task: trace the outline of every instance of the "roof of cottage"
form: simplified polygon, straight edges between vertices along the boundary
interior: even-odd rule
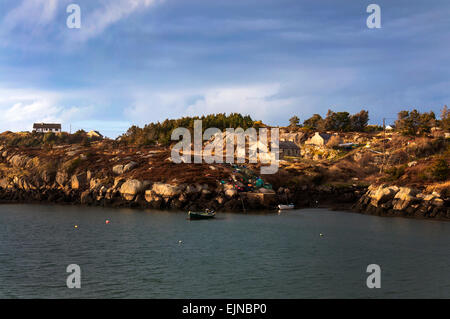
[[[61,129],[61,124],[51,123],[34,123],[33,125],[33,129],[46,129],[44,128],[51,129]]]
[[[280,141],[279,144],[279,148],[282,149],[294,149],[298,150],[299,148],[294,142],[288,141]]]
[[[321,136],[324,140],[329,140],[331,138],[331,134],[324,133],[318,132],[316,132],[316,136],[317,135]]]

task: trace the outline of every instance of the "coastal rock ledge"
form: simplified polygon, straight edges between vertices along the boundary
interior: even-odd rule
[[[281,186],[276,190],[260,188],[250,192],[239,192],[228,184],[217,183],[216,185],[195,183],[170,183],[154,182],[119,176],[115,177],[95,178],[91,172],[80,172],[70,175],[61,171],[53,176],[48,176],[45,181],[37,175],[10,178],[6,177],[0,178],[0,202],[7,203],[17,202],[26,203],[51,203],[77,205],[86,205],[116,207],[134,207],[160,209],[199,210],[207,208],[219,211],[228,211],[245,212],[249,210],[274,210],[279,203],[294,203],[297,208],[318,207],[325,207],[343,210],[348,210],[368,188],[348,187],[309,187],[305,185],[298,189],[289,189]]]
[[[435,191],[430,193],[413,188],[405,187],[392,186],[381,184],[383,185],[371,185],[366,192],[353,207],[357,212],[368,214],[383,216],[395,216],[425,218],[444,219],[450,220],[450,198]]]

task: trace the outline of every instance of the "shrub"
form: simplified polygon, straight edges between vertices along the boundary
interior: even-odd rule
[[[399,150],[399,151],[392,153],[389,158],[388,163],[391,164],[396,165],[404,163],[408,161],[409,157],[406,151],[402,150]]]
[[[312,179],[312,183],[315,185],[321,185],[325,178],[326,177],[322,174],[321,173],[313,175]]]
[[[432,172],[432,176],[438,181],[444,181],[448,179],[449,178],[450,170],[449,166],[446,160],[442,158],[439,158],[433,166],[431,170]]]
[[[338,146],[341,142],[341,138],[337,135],[333,135],[329,140],[327,144],[328,147],[333,148]]]
[[[45,133],[43,138],[43,142],[46,144],[53,144],[55,142],[57,138],[56,139],[56,134],[52,132],[47,132],[49,133]]]
[[[418,157],[424,157],[432,155],[437,153],[441,151],[445,148],[446,144],[444,140],[445,139],[440,138],[434,139],[425,138],[421,138],[419,139],[418,139],[412,144],[408,146],[408,149],[413,152],[414,155]]]
[[[357,161],[358,165],[361,167],[366,167],[372,162],[374,157],[371,153],[366,152],[361,155],[361,156]]]
[[[390,180],[394,180],[398,179],[405,174],[406,165],[401,165],[403,166],[395,167],[395,166],[386,170],[385,169],[385,173],[389,175],[390,179]]]
[[[72,175],[79,166],[81,166],[82,162],[81,158],[77,158],[73,160],[69,163],[69,164],[67,168],[67,173],[70,175]]]
[[[396,148],[400,148],[408,145],[408,140],[409,142],[410,138],[405,136],[399,135],[394,135],[390,141],[388,142],[386,146],[390,148],[391,147]]]
[[[82,140],[82,146],[87,147],[91,147],[91,143],[89,139],[90,138],[84,137]]]

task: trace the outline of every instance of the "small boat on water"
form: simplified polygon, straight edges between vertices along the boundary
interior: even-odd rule
[[[278,204],[278,209],[281,210],[290,210],[294,209],[294,204],[282,205],[281,203],[279,206]]]
[[[193,220],[208,219],[214,218],[216,214],[215,211],[210,210],[206,210],[203,212],[195,212],[189,211],[188,213],[189,219]]]

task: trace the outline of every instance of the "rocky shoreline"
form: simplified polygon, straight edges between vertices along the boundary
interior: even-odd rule
[[[224,211],[242,212],[260,210],[275,210],[278,203],[294,203],[297,208],[317,207],[349,210],[364,192],[364,187],[334,187],[330,186],[308,187],[304,186],[298,189],[279,188],[277,192],[270,190],[262,189],[257,192],[238,192],[227,185],[219,185],[214,188],[207,185],[193,184],[187,184],[175,185],[171,184],[142,182],[138,180],[126,180],[117,177],[112,187],[107,187],[95,180],[91,180],[87,189],[76,189],[79,177],[73,176],[72,181],[72,187],[55,185],[49,186],[34,187],[25,180],[17,178],[9,182],[4,179],[0,180],[0,203],[44,203],[114,207],[190,210],[201,210],[207,208]]]
[[[146,184],[137,180],[117,180],[111,189],[92,183],[90,189],[82,190],[60,187],[54,188],[47,186],[37,189],[31,187],[22,181],[15,184],[4,185],[3,179],[0,188],[0,203],[37,203],[93,206],[162,209],[191,210],[214,209],[218,211],[241,212],[247,212],[259,210],[275,210],[278,203],[294,203],[297,208],[328,208],[334,210],[350,211],[369,215],[433,219],[450,221],[450,198],[441,198],[440,193],[425,194],[418,189],[385,185],[372,185],[367,188],[360,186],[335,187],[331,186],[303,186],[297,189],[280,188],[276,193],[267,192],[267,196],[251,196],[257,193],[239,193],[232,189],[228,189],[221,185],[214,189],[205,185],[194,184],[180,185],[173,185],[161,183]]]
[[[367,191],[353,207],[357,212],[374,215],[383,216],[396,216],[403,217],[426,218],[445,220],[450,220],[450,198],[442,196],[440,193],[436,192],[429,194],[414,188],[383,185],[371,185]]]
[[[274,180],[275,184],[265,183],[248,168],[223,165],[186,164],[182,166],[171,163],[166,151],[149,150],[145,152],[141,151],[119,152],[89,152],[79,147],[72,147],[68,149],[55,148],[47,158],[41,153],[34,153],[25,154],[21,151],[1,149],[0,160],[0,203],[35,203],[102,206],[107,207],[133,207],[140,208],[188,210],[195,211],[207,208],[219,211],[248,212],[247,211],[275,210],[278,204],[294,204],[296,208],[327,208],[383,216],[394,216],[450,220],[450,202],[448,188],[443,187],[441,192],[384,184],[373,184],[369,186],[355,183],[356,178],[352,179],[353,184],[339,183],[321,184],[313,181],[293,183],[289,174]],[[261,183],[256,185],[255,180]]]
[[[134,207],[160,209],[199,210],[207,208],[219,211],[228,211],[243,212],[251,210],[261,210],[276,209],[278,204],[294,203],[298,208],[315,207],[326,207],[340,209],[349,209],[365,191],[365,187],[349,185],[344,187],[330,186],[317,186],[302,184],[295,186],[286,186],[282,183],[275,187],[260,180],[260,185],[256,186],[253,170],[223,165],[214,166],[208,165],[186,165],[182,171],[181,166],[174,164],[167,160],[165,153],[151,150],[146,153],[132,152],[121,160],[113,154],[106,158],[96,155],[86,156],[79,147],[66,150],[57,149],[50,160],[39,154],[25,154],[17,150],[12,151],[3,149],[0,159],[3,164],[3,177],[0,176],[0,202],[48,203],[118,207]],[[151,166],[147,168],[149,160],[159,163],[160,167]],[[249,190],[244,184],[246,178],[253,181]],[[160,182],[158,176],[171,180],[171,182]],[[115,164],[104,165],[107,161]]]

